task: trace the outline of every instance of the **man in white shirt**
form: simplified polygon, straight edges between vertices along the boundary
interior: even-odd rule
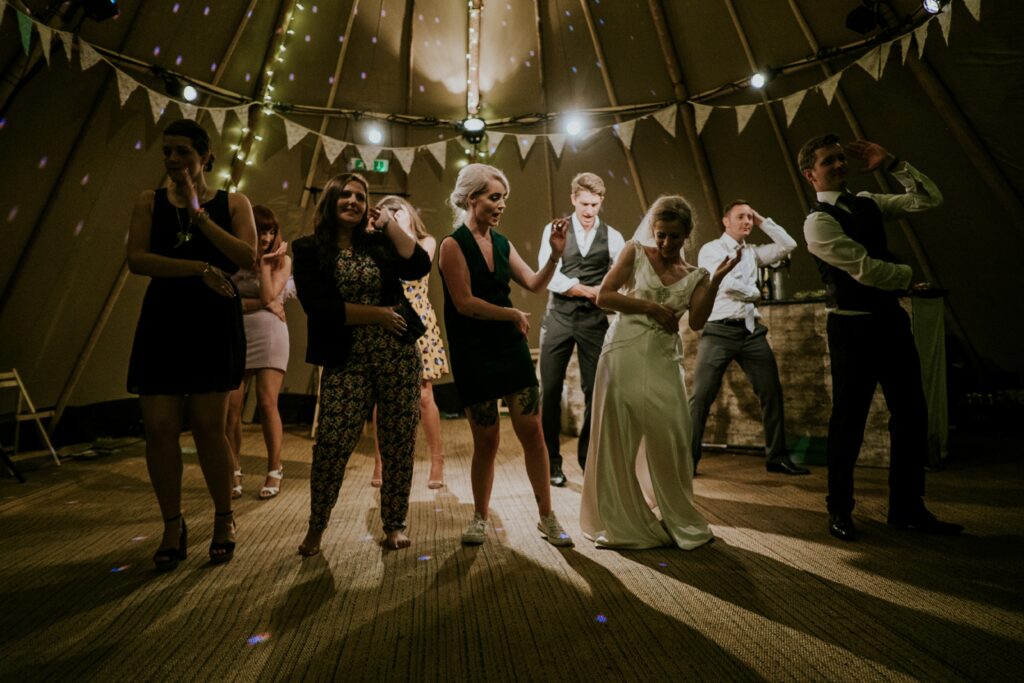
[[[776,360],[767,340],[767,328],[761,323],[756,304],[762,296],[757,284],[758,268],[782,260],[796,248],[797,244],[773,219],[763,217],[744,200],[736,200],[725,206],[722,219],[723,233],[721,237],[704,245],[699,252],[698,265],[712,274],[724,260],[733,258],[742,249],[740,262],[725,278],[719,287],[712,311],[700,338],[694,373],[694,387],[689,406],[693,427],[692,449],[695,475],[700,457],[705,424],[720,387],[722,378],[729,364],[735,360],[746,374],[760,402],[766,445],[766,469],[770,472],[792,475],[808,474],[809,470],[793,463],[786,448],[783,398]],[[753,245],[746,241],[755,226],[771,240],[771,244]]]
[[[928,178],[875,143],[859,140],[843,147],[834,133],[810,139],[798,153],[800,170],[816,192],[816,202],[803,227],[809,251],[816,258],[826,289],[828,314],[827,327],[833,389],[827,448],[829,533],[842,540],[853,541],[857,535],[852,519],[854,467],[862,442],[868,411],[877,385],[881,383],[890,415],[889,525],[928,533],[953,534],[964,530],[960,525],[940,521],[926,509],[923,500],[927,454],[927,410],[922,385],[920,365],[908,317],[897,300],[902,291],[928,288],[928,284],[911,285],[911,267],[901,263],[888,251],[883,220],[941,205],[942,194]],[[846,186],[847,153],[863,161],[865,173],[884,168],[905,188],[904,194],[849,193]]]
[[[608,324],[606,315],[595,303],[601,282],[625,244],[619,232],[601,221],[598,215],[605,196],[605,184],[599,176],[585,172],[577,175],[572,181],[570,198],[573,205],[572,229],[567,231],[566,246],[549,285],[549,301],[541,329],[540,346],[540,364],[542,403],[542,426],[550,460],[551,485],[565,486],[559,436],[561,429],[561,398],[566,369],[574,347],[577,351],[582,389],[585,400],[584,418],[578,441],[577,456],[581,469],[585,466],[590,430],[593,387],[597,364]],[[551,256],[548,240],[551,227],[548,223],[543,232],[538,262],[542,268]]]

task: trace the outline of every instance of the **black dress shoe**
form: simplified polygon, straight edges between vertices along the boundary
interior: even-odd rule
[[[778,461],[768,461],[766,464],[767,471],[771,473],[778,473],[790,475],[803,475],[810,474],[810,470],[795,464],[790,459],[786,458]]]
[[[840,540],[847,541],[855,541],[857,538],[857,533],[852,519],[849,515],[839,514],[831,514],[829,520],[829,533]]]
[[[565,487],[567,480],[560,466],[557,466],[552,469],[550,476],[550,485],[558,487]]]
[[[964,529],[963,525],[940,521],[926,509],[923,508],[911,514],[890,511],[887,520],[888,524],[898,528],[915,530],[923,533],[941,535],[953,535],[961,533]]]

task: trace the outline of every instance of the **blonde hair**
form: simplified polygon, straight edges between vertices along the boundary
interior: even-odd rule
[[[458,227],[465,222],[469,206],[469,200],[485,191],[490,181],[496,179],[504,186],[506,196],[510,193],[510,185],[504,173],[498,168],[485,164],[473,163],[462,168],[457,177],[455,186],[447,202],[452,206],[454,214],[453,226]]]
[[[582,172],[575,176],[571,183],[571,193],[574,197],[582,191],[588,191],[604,199],[606,188],[604,181],[596,174],[589,172]]]
[[[404,210],[408,213],[416,239],[420,240],[430,235],[417,210],[405,199],[396,195],[389,195],[378,201],[377,208],[388,208],[394,211]]]

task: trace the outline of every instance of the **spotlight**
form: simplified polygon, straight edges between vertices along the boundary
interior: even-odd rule
[[[96,21],[101,21],[118,16],[119,12],[118,3],[114,0],[83,0],[82,4],[84,8],[85,16]]]
[[[161,76],[164,83],[165,90],[170,97],[183,99],[189,102],[195,101],[198,97],[198,91],[191,83],[184,83],[176,76],[166,73],[162,73]]]
[[[876,0],[863,0],[863,3],[849,12],[846,18],[845,23],[846,28],[860,34],[868,34],[878,27]]]
[[[182,95],[185,100],[189,102],[194,102],[198,97],[198,91],[194,86],[190,84],[186,84],[182,90]]]
[[[923,0],[923,9],[930,14],[937,14],[941,11],[943,7],[949,3],[949,0]]]
[[[566,119],[565,128],[566,133],[573,137],[580,135],[583,131],[583,119],[578,115],[572,114]]]
[[[486,123],[483,119],[476,116],[471,116],[461,122],[461,129],[463,138],[469,143],[473,145],[479,144],[483,139],[486,129]]]
[[[750,85],[754,88],[763,88],[767,82],[767,78],[765,74],[759,71],[753,74],[750,79]]]
[[[375,145],[380,143],[383,139],[383,133],[377,126],[373,126],[367,130],[366,135],[368,142]]]

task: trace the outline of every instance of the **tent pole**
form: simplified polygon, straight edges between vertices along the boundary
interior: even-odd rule
[[[586,20],[596,57],[600,64],[600,71],[609,101],[612,106],[618,106],[618,101],[611,82],[606,60],[589,5],[588,0],[580,0],[580,7]],[[642,213],[646,213],[648,204],[632,149],[623,143],[623,148],[625,156],[641,208]],[[621,116],[615,115],[615,121],[621,123]]]
[[[705,149],[696,131],[696,124],[692,105],[681,103],[680,108],[683,118],[683,124],[696,167],[697,172],[709,213],[708,219],[715,222],[722,207]],[[675,49],[673,39],[667,23],[662,0],[648,0],[649,9],[658,37],[667,70],[673,85],[675,98],[681,102],[686,101],[689,97]]]
[[[543,36],[541,19],[540,0],[534,0],[535,29],[539,87],[541,95],[541,111],[547,111],[547,98],[546,83],[544,77],[544,61]],[[555,213],[555,191],[553,183],[554,173],[549,144],[544,144],[545,174],[548,202],[548,211],[547,215],[553,217]],[[549,132],[549,126],[545,121],[545,132]]]

